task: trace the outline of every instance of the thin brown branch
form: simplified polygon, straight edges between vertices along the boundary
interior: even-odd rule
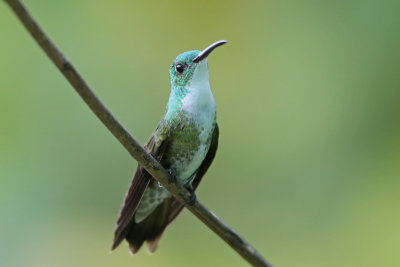
[[[189,199],[189,192],[177,183],[169,183],[171,180],[167,171],[148,153],[144,149],[123,127],[100,101],[72,65],[57,48],[51,41],[34,20],[19,0],[5,0],[31,35],[68,81],[84,101],[94,113],[131,155],[135,159],[177,199],[182,203],[186,203]],[[213,231],[218,235],[249,263],[254,266],[271,266],[257,251],[238,234],[229,227],[214,214],[198,201],[188,209]]]

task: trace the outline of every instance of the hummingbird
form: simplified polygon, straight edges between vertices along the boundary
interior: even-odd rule
[[[190,206],[194,204],[196,200],[195,190],[214,159],[218,145],[219,130],[216,121],[216,105],[209,84],[209,74],[207,56],[216,48],[226,43],[225,39],[214,43],[201,51],[196,50],[185,52],[177,56],[170,66],[169,72],[170,76],[171,90],[164,116],[147,142],[144,147],[170,174],[172,182],[178,182],[190,192],[191,196],[189,201],[185,204],[179,202],[139,164],[123,201],[114,232],[114,238],[111,250],[115,249],[125,238],[132,254],[136,253],[146,240],[148,252],[152,253],[156,250],[159,241],[165,229],[177,216],[185,205]]]

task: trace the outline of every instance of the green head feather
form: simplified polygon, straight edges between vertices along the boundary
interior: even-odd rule
[[[177,90],[182,90],[186,85],[188,81],[189,81],[193,74],[197,64],[193,63],[193,59],[201,52],[196,50],[195,51],[191,51],[185,52],[177,56],[170,66],[170,74],[171,88]],[[180,73],[180,72],[177,71],[177,65],[181,65],[184,67],[184,71]]]
[[[193,62],[193,60],[196,56],[200,54],[200,51],[194,50],[196,51],[191,51],[185,52],[177,56],[170,66],[170,70],[171,92],[170,97],[167,105],[166,112],[167,110],[166,119],[168,120],[170,115],[179,110],[183,99],[189,91],[187,85],[191,78],[198,64]]]

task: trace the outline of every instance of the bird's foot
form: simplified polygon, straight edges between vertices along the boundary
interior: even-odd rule
[[[190,182],[189,184],[183,186],[189,191],[190,195],[189,199],[185,204],[185,206],[188,207],[192,206],[196,203],[197,199],[196,195],[192,186]]]
[[[177,183],[177,178],[175,174],[174,173],[171,168],[169,169],[167,169],[167,170],[169,174],[169,181],[167,181],[171,184],[172,183]]]

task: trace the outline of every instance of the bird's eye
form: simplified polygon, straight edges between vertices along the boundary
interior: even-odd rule
[[[183,73],[184,71],[187,67],[185,64],[179,63],[177,65],[176,63],[175,70],[179,73]]]

